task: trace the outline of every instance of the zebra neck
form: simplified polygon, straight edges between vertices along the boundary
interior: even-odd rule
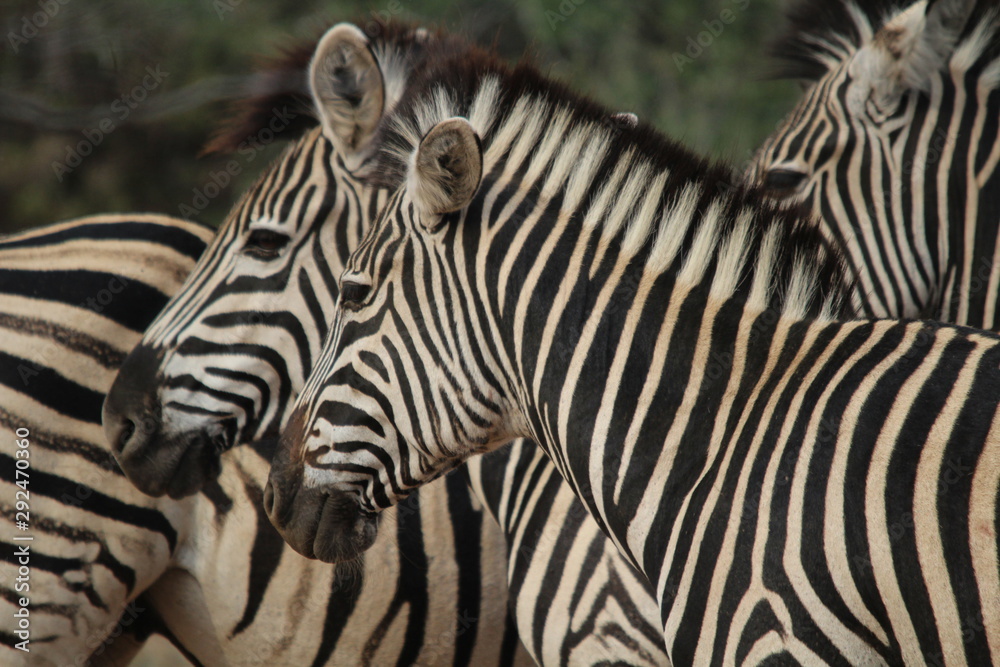
[[[925,214],[945,227],[940,233],[945,255],[937,290],[940,305],[933,318],[989,330],[1000,328],[1000,316],[998,312],[1000,268],[995,258],[1000,256],[1000,173],[996,167],[1000,157],[1000,94],[995,90],[987,96],[987,103],[974,104],[974,113],[962,113],[956,109],[943,146],[939,151],[942,160],[952,165],[945,177],[938,176],[937,211],[927,210]]]
[[[1000,157],[1000,95],[989,71],[976,79],[964,79],[968,72],[945,74],[934,79],[930,94],[912,93],[906,116],[899,118],[899,128],[892,140],[896,171],[892,176],[901,186],[872,194],[889,199],[883,207],[894,221],[892,237],[885,239],[886,253],[900,247],[900,256],[867,260],[866,264],[885,261],[887,271],[901,271],[900,284],[910,286],[927,317],[993,330],[999,323],[997,308],[1000,268],[993,259],[1000,250],[998,223],[1000,216],[1000,174],[996,168]],[[859,220],[861,227],[851,232],[861,234],[882,232],[863,229],[867,221]],[[895,297],[875,293],[874,299],[888,302]],[[872,174],[873,184],[881,180],[876,172]],[[878,225],[888,225],[889,221],[873,220]],[[895,268],[894,262],[911,265]],[[887,312],[901,312],[896,307]]]
[[[789,358],[804,341],[832,325],[828,320],[789,317],[774,309],[755,309],[738,298],[714,299],[709,284],[688,285],[665,273],[651,281],[627,271],[617,276],[607,266],[577,288],[566,302],[531,303],[523,320],[507,318],[503,337],[512,346],[511,357],[525,400],[522,409],[532,438],[544,449],[618,546],[645,572],[658,571],[659,564],[646,561],[652,553],[662,557],[657,538],[634,528],[651,522],[656,512],[676,512],[690,490],[710,453],[721,448],[723,427],[746,419],[745,406],[751,404],[755,388],[787,370]],[[536,297],[553,286],[543,279],[535,285]],[[671,526],[674,515],[660,515],[657,525]],[[655,496],[650,496],[650,471],[654,469]]]
[[[638,565],[644,558],[618,530],[628,526],[642,499],[628,489],[645,486],[641,480],[663,450],[685,462],[698,460],[686,451],[701,452],[718,415],[741,412],[727,388],[737,358],[746,376],[758,378],[767,372],[774,327],[808,330],[843,312],[849,288],[842,280],[840,260],[830,255],[815,229],[787,212],[768,208],[747,191],[718,189],[713,179],[676,181],[623,153],[585,187],[531,187],[530,179],[508,177],[496,163],[461,222],[448,229],[444,264],[456,262],[459,273],[470,272],[481,296],[469,303],[486,311],[469,318],[484,328],[475,338],[485,344],[482,352],[493,376],[504,376],[517,408],[497,441],[523,435],[540,443],[597,518]],[[686,497],[684,466],[675,474],[672,458],[660,464],[663,483],[676,486],[672,497]]]

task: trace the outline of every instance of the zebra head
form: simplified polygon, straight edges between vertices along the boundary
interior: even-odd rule
[[[319,123],[287,149],[235,206],[214,242],[186,282],[125,361],[104,405],[104,427],[116,457],[129,479],[147,494],[178,497],[196,492],[219,471],[219,453],[238,443],[276,435],[320,348],[336,298],[336,282],[349,248],[355,247],[386,193],[362,185],[355,174],[368,155],[379,119],[400,95],[408,72],[427,50],[429,39],[424,30],[378,24],[378,36],[371,38],[352,24],[339,24],[322,36],[308,67],[308,88]]]
[[[464,295],[462,262],[446,251],[462,233],[465,210],[480,186],[484,160],[478,136],[467,119],[452,118],[436,125],[419,142],[405,186],[395,193],[343,272],[336,315],[326,345],[283,433],[265,492],[265,509],[283,537],[301,554],[330,561],[352,558],[370,546],[376,534],[378,511],[398,502],[418,486],[448,471],[475,453],[492,449],[515,437],[508,423],[517,412],[508,399],[510,373],[503,370],[482,309]]]
[[[821,11],[812,3],[792,15],[794,33],[775,49],[788,64],[787,74],[809,83],[805,96],[758,151],[748,174],[777,198],[807,203],[822,220],[823,232],[842,248],[857,284],[859,306],[870,316],[918,317],[926,314],[947,281],[948,221],[955,229],[966,205],[964,192],[956,197],[967,167],[957,134],[964,112],[959,102],[968,94],[970,107],[976,94],[963,80],[972,64],[988,49],[995,14],[980,22],[969,20],[974,11],[986,11],[986,3],[973,0],[923,0],[884,16],[879,2],[865,8],[851,0],[837,0]],[[999,70],[992,66],[979,83],[995,89]]]

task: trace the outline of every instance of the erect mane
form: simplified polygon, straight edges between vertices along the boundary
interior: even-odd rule
[[[284,140],[297,139],[319,124],[307,82],[308,66],[325,29],[314,36],[279,48],[277,55],[262,58],[245,97],[230,104],[229,115],[221,121],[202,153],[233,153],[250,137],[271,126],[277,112],[289,112],[295,116],[275,135]],[[374,54],[384,68],[388,63],[394,75],[398,70],[412,67],[425,56],[429,46],[439,50],[460,42],[436,29],[429,30],[415,24],[402,21],[385,21],[375,17],[354,22],[358,27],[368,35]]]
[[[564,204],[589,221],[618,220],[606,225],[624,252],[665,270],[669,266],[688,275],[710,276],[719,265],[738,274],[718,281],[726,295],[748,294],[754,281],[756,253],[768,253],[763,304],[803,315],[848,315],[850,290],[841,256],[832,250],[802,208],[793,210],[773,204],[758,188],[747,185],[726,165],[710,163],[647,125],[615,122],[616,112],[545,77],[531,64],[523,62],[509,66],[488,51],[467,49],[456,57],[444,58],[430,64],[413,79],[393,113],[382,123],[376,141],[380,151],[366,171],[369,183],[393,189],[404,181],[413,151],[434,125],[451,117],[467,117],[482,143],[487,174],[512,165],[522,174],[534,173],[533,187],[542,188],[547,178],[560,183]],[[674,229],[660,224],[663,211],[682,211],[671,221],[687,215],[692,224]],[[602,200],[602,186],[615,174],[624,174],[621,190]],[[517,135],[538,131],[528,151],[518,147]],[[705,225],[714,225],[712,234],[698,234]],[[667,238],[681,231],[677,244]],[[649,192],[657,193],[652,201],[646,201]]]
[[[891,18],[913,4],[916,0],[800,0],[787,11],[788,30],[772,44],[769,51],[778,61],[774,77],[814,81],[825,75],[833,63],[843,62],[868,43],[876,32]],[[991,61],[1000,55],[1000,32],[991,11],[996,9],[995,0],[977,0],[975,8],[960,38],[960,43],[971,37],[976,27],[984,21],[993,21],[989,38],[981,56]]]
[[[281,48],[279,55],[262,59],[245,97],[229,104],[229,115],[219,122],[209,141],[202,150],[202,154],[235,152],[241,144],[265,128],[277,110],[286,110],[294,115],[291,121],[277,136],[283,139],[295,139],[319,123],[313,110],[306,80],[306,71],[319,39],[318,37]]]
[[[481,83],[492,77],[501,82],[495,109],[511,109],[520,99],[543,98],[549,111],[564,107],[571,114],[571,125],[601,125],[617,135],[622,144],[626,143],[657,164],[682,175],[688,173],[696,174],[711,185],[733,183],[729,168],[717,166],[664,136],[646,123],[633,124],[616,120],[616,112],[559,82],[548,78],[531,62],[523,61],[511,66],[490,51],[468,45],[457,54],[439,58],[431,63],[414,77],[393,113],[382,123],[377,141],[381,148],[379,157],[371,172],[370,180],[378,185],[394,188],[402,181],[406,171],[408,155],[434,123],[445,119],[444,108],[432,110],[443,95],[449,99],[448,111],[457,116],[467,116],[481,91]],[[479,137],[488,145],[499,125],[495,122]]]

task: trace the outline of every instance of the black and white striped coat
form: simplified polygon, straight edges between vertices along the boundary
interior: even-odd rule
[[[0,457],[9,464],[3,476],[5,557],[0,563],[2,613],[0,659],[4,665],[82,664],[88,657],[97,665],[130,658],[150,632],[165,633],[194,664],[231,665],[407,663],[529,664],[507,619],[504,543],[488,516],[475,507],[464,482],[457,478],[390,519],[385,539],[363,563],[335,566],[300,557],[279,538],[263,514],[261,498],[271,453],[261,446],[240,448],[225,457],[219,477],[197,495],[181,500],[145,496],[126,480],[115,463],[100,426],[100,405],[118,367],[149,323],[184,281],[212,235],[210,230],[190,222],[157,215],[105,215],[63,223],[0,240],[0,312],[4,333],[0,413],[5,441]],[[29,532],[17,531],[13,523],[15,439],[18,429],[28,429]],[[29,600],[29,653],[14,648],[19,641],[14,613],[22,596]],[[13,535],[31,535],[28,579],[20,583]]]
[[[362,186],[354,172],[373,147],[366,142],[381,116],[402,93],[408,73],[418,67],[422,49],[456,48],[450,39],[425,35],[421,41],[390,30],[368,38],[351,25],[335,26],[321,42],[310,80],[316,98],[333,109],[351,108],[343,99],[359,92],[335,87],[358,85],[373,101],[355,101],[361,120],[339,117],[306,132],[238,203],[212,248],[127,362],[107,402],[106,423],[112,433],[127,421],[139,422],[150,405],[160,430],[132,435],[118,457],[126,471],[144,490],[178,495],[202,482],[215,464],[214,438],[225,446],[277,433],[319,350],[334,309],[337,279],[346,259],[386,200],[387,191]],[[530,654],[542,664],[590,664],[620,660],[633,664],[664,664],[666,660],[658,629],[657,608],[647,581],[615,550],[544,457],[524,442],[485,462],[478,462],[463,474],[500,527],[511,549],[507,571],[518,630]],[[231,146],[289,100],[277,94],[256,99],[220,144]],[[444,487],[434,484],[419,495],[435,497]],[[289,71],[302,66],[293,62],[279,69]],[[527,480],[516,477],[524,469],[531,470]],[[360,112],[377,113],[374,121]]]
[[[212,235],[209,229],[189,222],[150,215],[104,216],[80,219],[0,238],[0,443],[0,504],[3,508],[0,569],[0,660],[6,665],[80,664],[91,654],[98,661],[128,655],[139,647],[127,639],[106,640],[114,633],[158,626],[147,600],[134,601],[161,576],[190,532],[196,500],[179,502],[143,496],[123,477],[104,442],[100,419],[100,405],[118,367],[150,321],[182,283]],[[23,599],[27,600],[27,629],[15,615]],[[16,500],[24,501],[28,509],[18,515]],[[19,477],[16,460],[28,461]],[[15,520],[27,523],[27,531],[17,530]],[[31,541],[14,541],[27,535]]]
[[[807,221],[768,205],[759,191],[728,187],[733,175],[696,159],[645,127],[608,129],[604,110],[523,66],[511,69],[487,58],[444,62],[413,84],[386,127],[379,177],[400,186],[350,261],[342,278],[337,317],[280,441],[264,499],[271,519],[292,545],[346,556],[364,550],[377,534],[378,513],[470,456],[493,449],[514,436],[531,436],[545,449],[588,508],[656,587],[669,656],[675,664],[788,663],[811,664],[987,663],[1000,661],[1000,510],[1000,339],[990,333],[927,322],[853,319],[841,264]]]

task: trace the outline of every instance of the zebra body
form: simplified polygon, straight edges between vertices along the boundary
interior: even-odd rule
[[[1000,661],[1000,545],[997,534],[1000,487],[1000,339],[990,333],[914,321],[853,320],[841,264],[808,222],[767,204],[758,191],[728,188],[730,172],[708,166],[645,127],[608,129],[605,111],[524,66],[510,69],[488,58],[442,62],[413,85],[387,124],[376,174],[399,187],[348,264],[341,281],[338,309],[324,348],[281,436],[264,499],[270,517],[288,542],[345,554],[363,551],[377,533],[377,513],[468,457],[494,449],[513,436],[529,436],[539,443],[603,527],[656,587],[668,652],[674,665],[792,662],[800,664],[986,664]]]
[[[167,431],[132,440],[117,455],[127,473],[148,491],[175,493],[174,479],[188,480],[203,475],[204,462],[184,455],[186,445],[196,448],[220,433],[229,444],[277,434],[319,351],[336,303],[336,281],[351,250],[356,248],[376,213],[387,201],[388,191],[363,186],[347,165],[363,164],[373,123],[362,120],[345,131],[342,119],[333,119],[298,139],[240,202],[185,287],[150,328],[142,344],[125,365],[105,408],[105,422],[113,442],[120,437],[113,432],[124,421],[142,418],[133,400],[152,391],[147,403],[162,406],[165,424],[184,424],[189,432]],[[589,664],[619,660],[634,664],[666,664],[665,650],[659,637],[658,611],[650,587],[609,542],[544,458],[537,456],[527,443],[520,443],[490,463],[478,463],[463,474],[504,531],[511,551],[507,574],[516,596],[512,603],[522,641],[534,659],[543,664]],[[359,35],[345,27],[335,27],[319,44],[333,59],[352,52],[346,60],[363,72],[340,73],[343,81],[385,82],[368,90],[389,108],[402,91],[408,55],[397,52],[406,39],[391,32],[375,36],[369,45],[349,46]],[[535,480],[529,485],[511,477],[524,466],[531,466]],[[315,95],[336,109],[338,91],[322,89]],[[267,110],[281,105],[276,98],[257,99],[254,108]],[[327,60],[317,55],[312,71],[322,71]],[[193,474],[185,467],[194,459],[200,469]],[[145,470],[145,454],[158,461]],[[514,498],[509,491],[512,482],[521,490]],[[420,493],[440,493],[440,484]],[[325,84],[310,77],[314,90]],[[321,554],[324,560],[336,560],[336,554]],[[250,108],[251,119],[261,114]]]
[[[803,3],[793,15],[796,29],[777,50],[788,62],[790,73],[809,82],[806,95],[775,133],[762,144],[750,174],[778,197],[807,202],[821,219],[824,233],[843,249],[858,283],[860,301],[869,317],[929,317],[992,330],[1000,327],[1000,172],[996,169],[1000,148],[1000,25],[995,2],[967,0],[939,0],[886,7],[886,3],[839,0],[828,5],[820,23],[814,3]]]
[[[201,225],[154,214],[87,217],[0,240],[0,312],[4,329],[2,398],[4,481],[4,558],[0,563],[3,587],[0,659],[4,665],[34,665],[109,664],[140,648],[119,636],[123,631],[143,639],[151,631],[164,632],[196,665],[367,664],[528,664],[505,613],[504,542],[487,516],[474,506],[465,484],[456,478],[389,518],[387,535],[372,557],[353,565],[335,566],[300,557],[271,528],[260,504],[271,452],[263,444],[230,452],[222,463],[220,476],[199,495],[180,500],[150,498],[134,488],[117,468],[100,426],[99,407],[118,367],[148,325],[182,283],[213,234]],[[29,429],[29,532],[14,527],[16,434],[22,427]],[[29,652],[18,650],[16,611],[21,597],[29,599]],[[31,535],[28,581],[19,582],[15,535]]]
[[[90,655],[107,658],[125,643],[105,641],[113,632],[144,622],[145,601],[129,605],[141,591],[148,589],[170,564],[174,552],[189,534],[194,499],[180,503],[149,498],[136,491],[117,468],[102,435],[99,407],[118,367],[147,324],[182,283],[212,233],[193,223],[149,215],[87,217],[0,239],[0,324],[3,334],[0,392],[0,455],[3,516],[3,557],[0,561],[2,664],[79,664]],[[28,461],[19,475],[16,460]],[[28,530],[19,530],[14,521],[24,521]],[[17,500],[28,507],[18,514]],[[28,616],[15,617],[24,606]]]

